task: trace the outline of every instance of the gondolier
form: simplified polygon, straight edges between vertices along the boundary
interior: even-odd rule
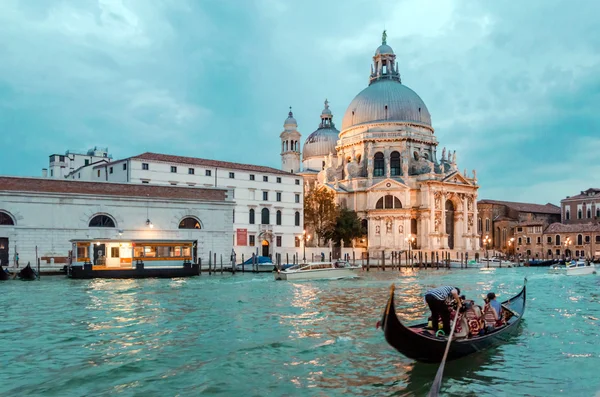
[[[456,301],[458,310],[461,306],[460,293],[460,288],[449,286],[442,286],[428,291],[425,295],[425,301],[428,305],[432,314],[432,323],[434,330],[437,329],[438,319],[441,316],[443,324],[443,329],[445,336],[449,335],[451,329],[450,322],[450,312],[448,306],[452,304],[452,301]]]

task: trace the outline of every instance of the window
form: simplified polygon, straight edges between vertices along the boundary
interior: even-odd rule
[[[517,230],[517,232],[522,232],[523,230],[523,228],[522,227],[518,227]]]
[[[582,219],[582,210],[580,209],[578,209],[578,211],[577,215],[578,219]]]
[[[59,156],[59,160],[60,162],[64,162],[65,160],[65,156]]]
[[[600,243],[600,235],[596,235],[595,237],[595,241],[596,243]]]
[[[556,249],[556,255],[560,255],[560,249]]]
[[[490,230],[490,219],[488,218],[486,218],[486,232],[489,232]],[[522,230],[517,230],[519,231],[523,230],[520,228],[518,228]]]
[[[189,168],[188,170],[188,174],[193,175],[195,174],[195,169],[193,168]]]
[[[147,184],[150,182],[147,180],[142,180],[142,183]]]
[[[521,245],[522,243],[522,239],[520,236],[518,239],[518,244]]]
[[[268,176],[263,176],[263,182],[268,182]]]
[[[377,152],[374,156],[374,167],[373,176],[375,177],[379,177],[384,175],[384,157],[383,153],[379,152]]]
[[[263,191],[263,201],[268,201],[268,193],[267,191]]]
[[[171,173],[177,173],[177,167],[175,166],[171,166],[170,169]]]
[[[78,174],[78,178],[79,180],[81,176],[79,172]]]
[[[142,163],[142,170],[149,170],[149,164],[147,163]]]
[[[537,238],[537,244],[541,244],[541,238],[539,235]]]
[[[582,245],[583,243],[583,238],[581,234],[580,233],[577,237],[577,245]]]
[[[111,258],[119,258],[119,247],[111,247]]]
[[[478,232],[480,232],[481,233],[483,228],[482,227],[482,220],[480,217],[478,220]]]
[[[561,240],[560,235],[556,235],[555,238],[555,245],[561,245]]]
[[[398,208],[396,209],[402,208],[402,205],[400,201],[397,197],[391,195],[387,195],[383,197],[382,197],[377,201],[375,209],[389,209]]]
[[[106,215],[96,215],[91,219],[89,223],[89,227],[107,227],[114,228],[115,224],[112,218]]]
[[[391,153],[390,158],[390,164],[391,176],[396,176],[400,175],[400,169],[401,171],[400,162],[400,156],[399,152],[395,151]]]
[[[249,214],[249,224],[255,224],[255,211],[254,209],[250,209]]]
[[[531,250],[528,249],[527,252],[527,256],[530,256],[531,254]]]
[[[295,239],[295,247],[300,247],[300,238],[296,236]]]
[[[113,167],[110,167],[109,169],[109,173],[112,174],[113,174]]]
[[[587,218],[591,218],[591,208],[588,208],[587,211]]]
[[[276,213],[276,225],[281,225],[282,223],[282,213],[279,209]]]
[[[234,172],[229,172],[229,177],[230,179],[234,179],[235,177],[235,176]]]
[[[233,209],[232,222],[235,223],[235,209]]]
[[[600,218],[600,208],[597,203],[596,207],[597,205],[596,210],[596,217],[599,218]]]
[[[123,167],[122,168],[123,170],[127,170],[127,163],[123,163]]]
[[[89,159],[85,159],[84,161],[84,165],[87,166],[89,165],[90,160]]]
[[[261,224],[267,225],[270,224],[270,213],[268,208],[263,208],[261,211]]]
[[[579,257],[579,250],[576,250],[576,252],[575,256],[578,257]]]
[[[300,203],[300,194],[295,194],[295,203]]]
[[[201,229],[201,225],[199,221],[195,218],[191,217],[184,217],[186,218],[182,219],[179,225],[179,229]]]
[[[552,244],[552,237],[550,236],[547,237],[547,242],[548,244]]]
[[[53,170],[50,171],[50,175],[52,178],[53,174]],[[98,174],[98,176],[99,176],[99,175]]]
[[[277,202],[281,202],[282,195],[281,192],[277,192],[276,195],[276,200]]]
[[[97,172],[97,177],[100,177],[101,172],[99,169]]]
[[[253,181],[255,180],[255,176],[254,174],[250,174],[249,177],[250,180]]]
[[[14,222],[11,216],[4,212],[0,212],[0,225],[8,226],[13,225],[14,225]]]
[[[277,247],[281,247],[282,245],[282,237],[280,236],[276,236],[276,245]]]
[[[277,183],[282,183],[282,181],[281,177],[277,177],[276,180]]]
[[[175,186],[177,185],[177,182],[170,182],[170,185]]]
[[[530,237],[526,237],[526,244],[529,244],[527,245],[531,244],[531,238]]]
[[[565,214],[566,221],[567,220],[571,219],[570,218],[570,212],[568,209]]]
[[[300,185],[300,180],[298,179],[296,179],[295,182],[296,185]],[[600,216],[599,214],[598,216]],[[600,209],[599,210],[600,212]]]
[[[249,246],[255,246],[255,236],[253,235],[249,235]]]
[[[205,170],[205,176],[211,176],[211,170]]]
[[[295,212],[295,226],[300,226],[300,214],[299,212]]]
[[[590,243],[590,236],[585,236],[585,242],[586,244]]]

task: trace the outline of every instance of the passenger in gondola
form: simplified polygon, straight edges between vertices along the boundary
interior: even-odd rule
[[[500,303],[495,300],[495,293],[489,293],[485,300],[485,304],[483,312],[486,333],[492,332],[495,328],[503,325],[502,315],[501,317],[502,309]],[[495,308],[499,306],[499,311]]]
[[[438,318],[441,317],[443,325],[443,330],[445,335],[448,336],[451,330],[450,319],[450,311],[449,306],[456,301],[457,309],[458,311],[462,305],[460,297],[460,288],[449,286],[442,286],[428,291],[425,295],[425,301],[428,305],[432,314],[432,324],[438,324]],[[434,326],[434,330],[438,327]]]
[[[497,314],[500,319],[502,315],[502,308],[500,303],[496,300],[496,296],[494,292],[490,292],[486,295],[490,305],[495,309]]]

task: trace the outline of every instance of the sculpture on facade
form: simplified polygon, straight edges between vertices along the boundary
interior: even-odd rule
[[[398,232],[399,234],[403,234],[403,225],[399,225],[398,230]]]
[[[392,222],[390,218],[386,219],[386,233],[392,233]]]
[[[378,224],[375,229],[376,235],[379,235],[380,233],[380,227]]]
[[[473,174],[473,179],[475,180],[477,179],[476,170],[474,169],[472,170]]]
[[[446,161],[446,148],[444,147],[442,151],[442,157],[441,159],[442,161]]]

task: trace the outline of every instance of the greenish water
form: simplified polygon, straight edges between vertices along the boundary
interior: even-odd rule
[[[380,318],[392,282],[396,284],[397,301],[405,321],[419,321],[428,314],[421,295],[430,287],[449,283],[461,287],[463,293],[480,301],[480,295],[494,289],[501,300],[519,292],[525,276],[529,276],[527,310],[519,333],[510,344],[447,364],[442,390],[445,395],[464,396],[593,396],[600,390],[599,299],[599,279],[596,275],[573,277],[546,274],[547,269],[498,269],[491,275],[477,270],[378,272],[362,273],[360,279],[293,283],[273,281],[271,275],[236,274],[169,280],[70,280],[60,277],[46,277],[38,282],[9,281],[0,283],[5,312],[0,323],[0,396],[197,396],[297,396],[419,396],[427,394],[438,367],[407,360],[388,345],[375,325]]]

